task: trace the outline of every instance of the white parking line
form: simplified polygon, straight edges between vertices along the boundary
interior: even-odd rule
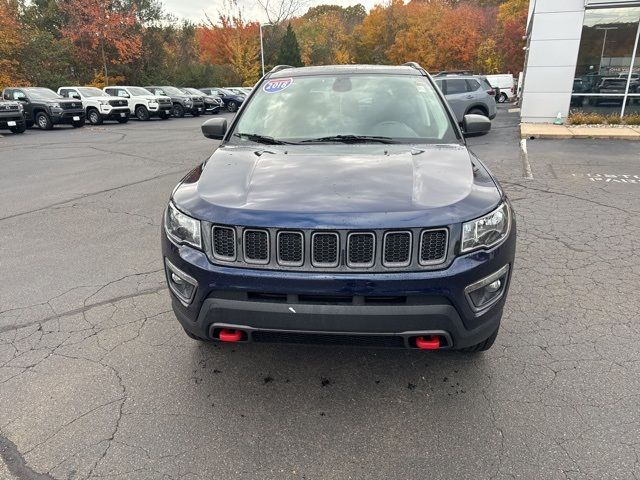
[[[508,113],[517,113],[521,111],[521,109],[519,108],[510,108],[512,109],[508,109]]]
[[[526,179],[534,179],[528,155],[527,140],[522,138],[521,143],[521,155],[523,163],[523,172]]]

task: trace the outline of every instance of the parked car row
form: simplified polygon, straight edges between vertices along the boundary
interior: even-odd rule
[[[171,117],[181,118],[188,114],[195,117],[205,114],[215,114],[224,109],[234,113],[241,105],[250,91],[238,87],[231,90],[216,88],[195,89],[190,87],[180,88],[169,86],[109,86],[102,89],[84,86],[62,86],[55,92],[49,88],[35,87],[15,87],[5,88],[0,99],[0,129],[8,129],[14,133],[21,133],[35,125],[42,130],[51,130],[55,125],[67,124],[77,128],[82,127],[86,121],[93,125],[99,125],[106,121],[115,121],[125,124],[132,115],[143,122],[153,117],[165,120]]]

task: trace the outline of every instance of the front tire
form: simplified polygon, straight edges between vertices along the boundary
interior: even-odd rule
[[[233,113],[234,112],[238,109],[237,103],[234,101],[230,101],[227,106],[227,109],[228,111]]]
[[[145,106],[139,105],[141,106],[136,107],[135,110],[135,115],[138,120],[143,121],[148,121],[150,118],[149,112]]]
[[[185,111],[182,105],[176,103],[176,104],[173,105],[173,116],[177,118],[183,118],[185,115]]]
[[[128,117],[123,117],[125,118],[119,118],[117,121],[122,124],[128,123],[129,119]]]
[[[72,124],[73,128],[82,128],[84,126],[85,122],[84,120],[80,120],[82,121],[73,122]]]
[[[91,125],[100,125],[102,124],[104,120],[102,115],[101,115],[97,109],[93,108],[88,111],[87,116],[88,120]]]
[[[172,115],[168,112],[167,112],[164,111],[159,114],[159,118],[162,120],[166,120],[170,118],[171,116]]]
[[[40,129],[45,130],[50,130],[53,128],[53,124],[50,118],[46,113],[42,112],[38,112],[38,113],[35,118],[36,123]]]
[[[508,98],[507,94],[505,93],[501,93],[498,100],[499,103],[503,103],[507,102]]]
[[[23,123],[14,127],[10,127],[10,131],[15,134],[21,134],[25,132],[27,127],[26,128],[26,124]]]

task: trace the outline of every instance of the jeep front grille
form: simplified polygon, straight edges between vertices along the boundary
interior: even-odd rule
[[[451,260],[448,228],[423,229],[417,228],[362,231],[340,230],[321,230],[307,229],[293,230],[220,225],[211,225],[207,253],[213,263],[229,266],[277,270],[338,272],[383,272],[432,270],[444,268]]]

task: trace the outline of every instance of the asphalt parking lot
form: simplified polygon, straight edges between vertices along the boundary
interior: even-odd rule
[[[210,153],[216,144],[200,135],[201,118],[42,131],[0,137],[0,425],[0,478],[19,479],[273,479],[640,479],[640,246],[640,150],[636,142],[529,140],[525,157],[518,138],[517,115],[502,105],[490,135],[469,140],[474,150],[489,165],[509,193],[517,213],[519,236],[515,271],[501,331],[493,350],[479,355],[343,348],[264,345],[201,345],[187,338],[172,315],[159,252],[160,218],[172,188],[183,175]]]

